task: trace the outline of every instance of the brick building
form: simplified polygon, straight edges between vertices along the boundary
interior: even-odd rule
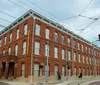
[[[66,76],[66,71],[68,66],[70,67],[69,71],[69,75],[72,76],[72,75],[76,75],[81,72],[82,72],[84,76],[87,76],[94,75],[95,72],[97,74],[95,75],[100,75],[100,48],[96,46],[92,46],[91,42],[90,42],[76,34],[72,32],[65,28],[61,25],[52,21],[45,17],[37,13],[32,10],[29,10],[29,11],[12,23],[7,27],[0,32],[0,77],[3,78],[13,78],[11,77],[18,78],[24,78],[29,79],[30,73],[31,64],[31,60],[32,46],[33,48],[33,60],[32,64],[33,74],[33,78],[35,81],[37,76],[37,79],[40,73],[39,65],[42,64],[43,66],[42,70],[42,74],[45,80],[46,68],[46,60],[47,56],[49,56],[48,58],[49,66],[48,64],[49,75],[49,79],[54,79],[57,74],[57,72],[58,70],[63,77]],[[32,44],[32,37],[34,42]],[[94,61],[96,61],[96,64],[94,64]],[[33,33],[33,37],[32,35]]]

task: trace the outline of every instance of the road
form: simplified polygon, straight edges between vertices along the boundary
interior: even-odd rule
[[[88,84],[91,85],[100,85],[100,81],[96,82],[95,82]]]
[[[6,83],[1,82],[0,81],[0,85],[11,85]]]

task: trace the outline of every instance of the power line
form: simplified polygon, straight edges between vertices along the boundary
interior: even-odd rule
[[[0,19],[9,23],[11,23],[11,22],[2,18],[0,18]]]
[[[94,0],[91,0],[87,5],[80,13],[79,15],[81,15],[87,8],[92,2]]]
[[[1,27],[5,28],[6,27],[0,24],[0,28]]]
[[[13,4],[18,5],[16,6],[26,9],[24,10],[29,10],[24,7],[10,0],[7,0]]]
[[[87,17],[88,16],[78,15],[81,17],[87,18],[93,20],[95,20],[95,18]]]
[[[15,19],[17,18],[9,14],[2,11],[0,11],[0,13],[4,14],[13,18]]]
[[[33,5],[34,5],[43,11],[47,13],[53,17],[55,18],[56,17],[57,20],[59,18],[55,16],[54,15],[40,7],[36,4],[28,0],[25,0],[28,2]]]
[[[76,16],[72,16],[67,18],[63,20],[59,20],[62,21],[66,21],[66,20],[74,18],[80,16],[78,15],[74,15]]]

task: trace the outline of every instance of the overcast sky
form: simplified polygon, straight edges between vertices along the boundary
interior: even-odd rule
[[[0,0],[0,25],[8,26],[8,25],[19,17],[30,9],[32,9],[37,12],[47,17],[52,20],[57,22],[64,26],[68,29],[72,31],[86,39],[90,41],[90,42],[94,41],[98,39],[98,34],[100,34],[100,19],[97,20],[92,20],[100,17],[100,0]],[[85,18],[77,15],[80,15],[80,12],[82,16],[91,17],[89,18]],[[13,16],[13,17],[8,16],[4,14],[5,13],[6,13]],[[96,21],[94,23],[89,26],[88,27],[89,23],[94,22],[92,21]],[[5,29],[2,27],[0,27],[0,30]],[[2,19],[4,19],[10,22],[7,22]],[[100,41],[99,43],[95,43],[98,44],[100,47]],[[85,7],[86,9],[82,12],[82,11]],[[89,3],[89,6],[86,8],[86,7]],[[80,30],[85,29],[82,31]],[[69,18],[72,17],[74,17],[73,18]],[[75,17],[72,16],[77,16]],[[2,13],[3,11],[4,13]],[[16,18],[13,18],[14,17]]]

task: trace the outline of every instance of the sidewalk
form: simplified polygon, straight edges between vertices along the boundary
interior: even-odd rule
[[[88,85],[90,82],[94,82],[95,81],[100,80],[100,77],[97,77],[93,79],[89,78],[83,78],[82,80],[78,78],[66,80],[64,81],[51,81],[47,83],[45,82],[42,83],[42,85],[76,85],[80,83],[80,85]],[[12,85],[30,85],[30,83],[26,82],[22,82],[14,80],[13,81],[5,80],[0,80],[0,82],[4,82]],[[39,81],[38,83],[33,83],[33,85],[40,85]],[[83,84],[81,84],[81,83],[82,83]]]

